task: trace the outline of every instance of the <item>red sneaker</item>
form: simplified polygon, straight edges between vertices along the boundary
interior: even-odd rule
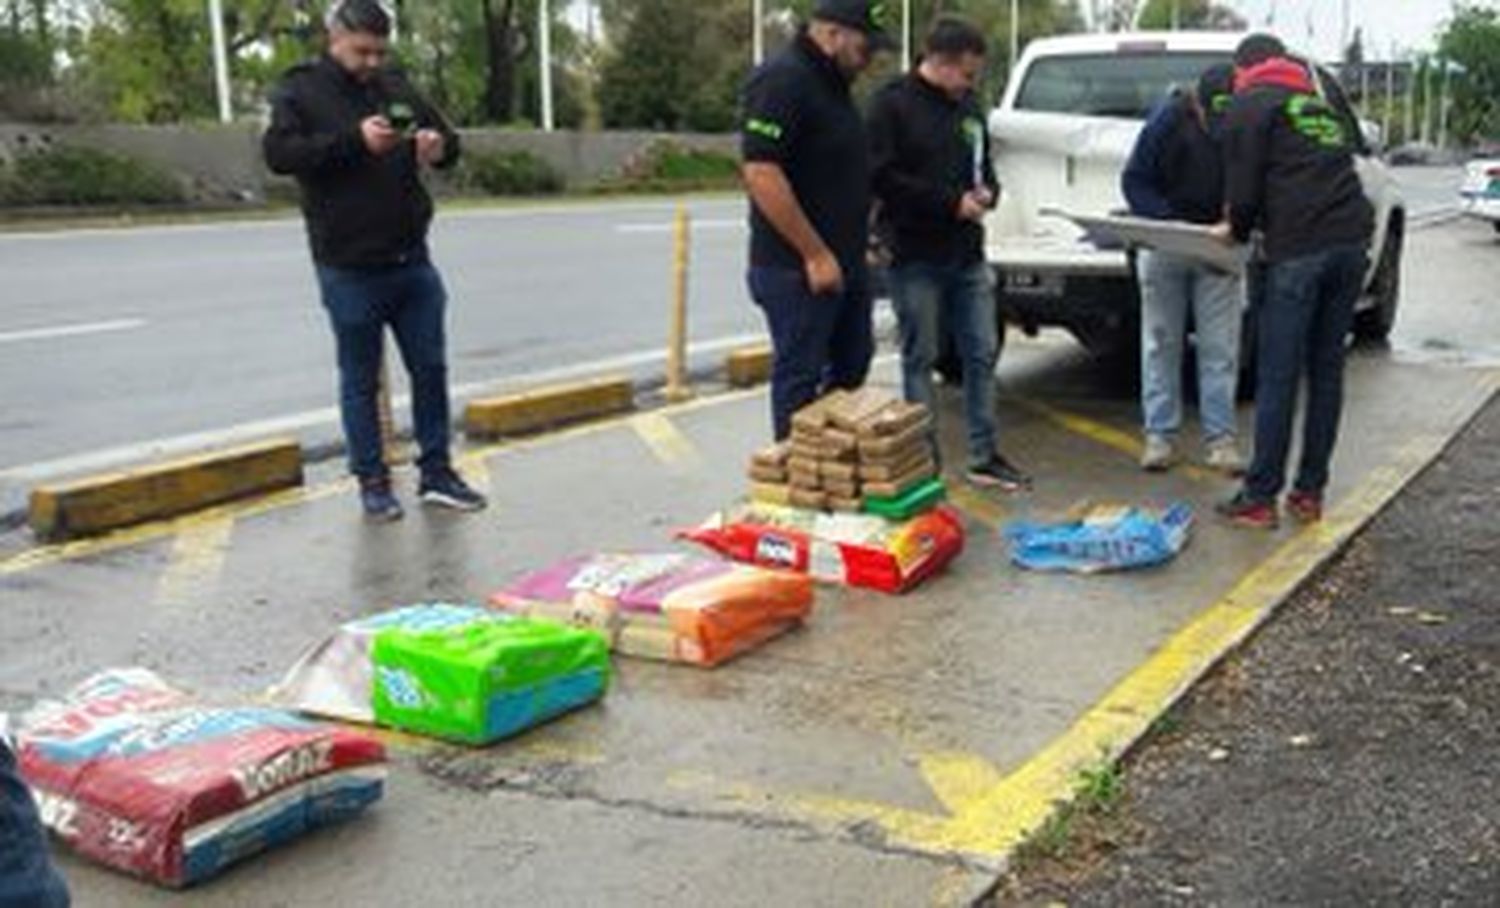
[[[1323,499],[1322,494],[1299,491],[1293,491],[1288,495],[1286,503],[1287,510],[1296,521],[1303,524],[1308,524],[1321,521],[1323,516]]]
[[[1234,498],[1219,504],[1216,508],[1217,513],[1236,526],[1253,529],[1275,530],[1279,525],[1279,515],[1275,504],[1254,500],[1242,492]]]

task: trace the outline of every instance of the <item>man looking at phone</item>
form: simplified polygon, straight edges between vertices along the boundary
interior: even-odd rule
[[[983,220],[998,200],[999,187],[990,157],[989,139],[974,90],[985,66],[986,42],[982,32],[966,19],[947,15],[937,19],[925,41],[923,57],[912,72],[889,83],[873,98],[868,118],[873,184],[884,234],[892,243],[891,296],[900,327],[904,392],[908,400],[934,406],[932,374],[943,331],[951,332],[962,366],[968,441],[966,479],[975,486],[1014,492],[1029,487],[1031,479],[997,451],[994,373],[999,353],[999,336],[991,274],[985,261]]]
[[[328,51],[318,59],[292,68],[273,92],[271,124],[263,139],[264,156],[273,172],[297,177],[323,303],[336,337],[341,389],[341,410],[351,472],[359,479],[363,510],[372,519],[391,522],[404,516],[383,455],[376,401],[385,329],[391,329],[411,380],[415,435],[419,447],[420,497],[424,503],[466,511],[481,510],[487,502],[451,468],[450,417],[444,332],[445,288],[428,255],[427,236],[434,206],[421,180],[420,167],[448,168],[459,160],[459,137],[398,71],[387,65],[392,20],[377,0],[341,0],[328,15]]]

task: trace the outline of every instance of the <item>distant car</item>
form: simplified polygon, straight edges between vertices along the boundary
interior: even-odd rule
[[[1461,191],[1463,212],[1469,216],[1490,221],[1496,231],[1500,233],[1500,158],[1476,159],[1469,163]]]

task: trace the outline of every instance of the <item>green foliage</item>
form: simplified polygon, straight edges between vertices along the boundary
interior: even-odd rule
[[[1450,121],[1450,133],[1461,141],[1500,138],[1500,10],[1475,3],[1462,3],[1456,6],[1453,18],[1440,38],[1439,55],[1463,68],[1453,79],[1453,106]]]
[[[466,152],[462,161],[459,182],[462,187],[495,196],[515,196],[556,194],[564,189],[564,179],[547,161],[527,151],[477,152]]]
[[[1173,28],[1174,6],[1177,27],[1184,30],[1193,29],[1236,31],[1246,29],[1246,20],[1227,5],[1209,0],[1148,0],[1141,12],[1138,27],[1143,30],[1165,30]]]
[[[734,129],[739,86],[749,65],[749,24],[742,10],[718,0],[638,0],[619,23],[621,38],[602,64],[598,92],[604,126],[611,128],[720,132]]]
[[[675,192],[731,189],[738,186],[740,164],[736,156],[713,150],[687,147],[671,141],[660,141],[654,143],[628,164],[618,179],[606,181],[594,188],[598,191],[613,192]]]
[[[53,146],[46,149],[21,153],[8,165],[0,166],[0,206],[83,205],[156,205],[184,202],[186,197],[182,186],[169,174],[134,158],[81,147]]]

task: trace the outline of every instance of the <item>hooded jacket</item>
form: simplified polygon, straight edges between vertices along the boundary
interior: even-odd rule
[[[1235,96],[1226,117],[1224,142],[1227,176],[1227,199],[1234,236],[1243,243],[1257,227],[1263,231],[1265,256],[1272,263],[1318,253],[1337,246],[1369,243],[1375,216],[1354,166],[1355,124],[1322,100],[1306,67],[1291,59],[1277,58],[1237,72]]]

